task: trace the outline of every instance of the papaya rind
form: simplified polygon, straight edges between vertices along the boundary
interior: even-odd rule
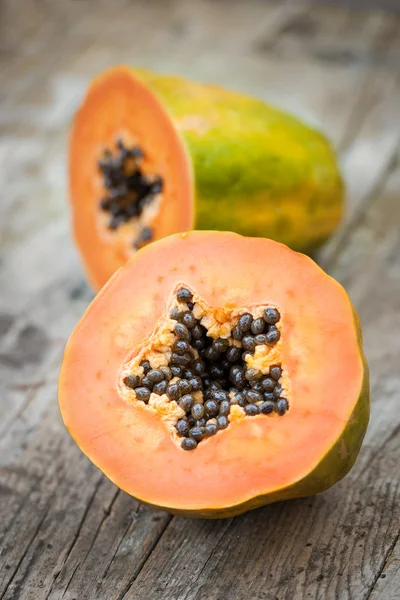
[[[332,233],[341,219],[343,208],[344,187],[333,150],[324,136],[293,117],[257,99],[213,85],[198,84],[179,77],[156,74],[142,69],[130,69],[131,74],[147,86],[158,98],[166,109],[185,144],[193,168],[195,192],[195,217],[193,229],[231,230],[249,236],[267,237],[286,244],[293,249],[308,253],[318,248]]]

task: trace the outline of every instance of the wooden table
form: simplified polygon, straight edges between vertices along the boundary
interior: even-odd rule
[[[18,600],[204,600],[358,599],[391,600],[400,597],[400,176],[398,158],[400,99],[400,17],[379,11],[356,12],[287,2],[266,3],[261,0],[169,2],[8,0],[2,3],[1,104],[0,179],[1,183],[0,344],[0,600]],[[361,316],[372,377],[372,419],[359,459],[349,475],[329,491],[317,497],[276,504],[233,519],[214,521],[182,519],[146,508],[117,489],[81,453],[62,426],[57,404],[57,376],[66,339],[92,297],[70,236],[66,190],[66,140],[70,120],[90,77],[105,66],[130,60],[142,65],[226,84],[251,92],[282,106],[327,131],[337,147],[348,186],[348,211],[342,228],[317,258],[322,266],[346,286]],[[338,382],[338,395],[346,382]]]

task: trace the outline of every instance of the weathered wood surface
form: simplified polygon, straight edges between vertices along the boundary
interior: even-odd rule
[[[355,12],[345,8],[314,8],[302,3],[266,3],[261,0],[240,1],[74,2],[7,0],[1,4],[0,107],[0,171],[2,216],[0,223],[0,376],[3,388],[0,400],[0,599],[190,600],[213,599],[363,599],[390,600],[400,597],[400,469],[399,366],[400,344],[400,174],[399,170],[400,32],[399,18],[381,11]],[[186,520],[148,509],[115,488],[78,450],[61,424],[56,401],[57,376],[65,340],[92,297],[70,238],[66,200],[65,148],[69,121],[90,77],[104,66],[133,59],[138,64],[228,84],[276,102],[315,124],[323,126],[340,151],[349,191],[348,213],[343,227],[319,255],[320,263],[346,286],[361,316],[372,381],[372,420],[356,467],[342,482],[321,496],[267,507],[234,519],[220,521]]]

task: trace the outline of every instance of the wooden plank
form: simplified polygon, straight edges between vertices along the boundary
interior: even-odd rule
[[[392,483],[393,465],[385,455],[389,450],[393,461],[399,454],[392,426],[398,386],[394,358],[398,351],[390,318],[382,324],[386,349],[384,370],[381,364],[381,354],[373,356],[375,373],[382,367],[382,377],[374,381],[373,394],[380,399],[357,471],[362,474],[351,495],[348,491],[348,480],[321,498],[268,508],[231,521],[217,522],[171,520],[163,513],[152,513],[115,489],[80,453],[63,429],[55,404],[56,379],[64,341],[91,298],[69,235],[65,203],[64,141],[70,117],[89,77],[105,66],[126,59],[129,50],[137,61],[159,69],[222,82],[275,101],[316,123],[323,123],[339,146],[348,147],[345,156],[353,183],[351,198],[357,212],[380,182],[392,158],[396,137],[391,96],[397,88],[388,56],[396,57],[396,44],[381,42],[392,26],[384,17],[367,15],[357,22],[350,15],[335,18],[336,34],[328,39],[331,45],[345,31],[349,41],[354,34],[366,57],[375,57],[378,50],[386,57],[373,66],[367,60],[319,62],[307,49],[307,36],[302,36],[301,51],[278,51],[280,29],[308,10],[275,3],[266,10],[264,2],[243,3],[208,2],[170,3],[123,2],[111,11],[109,4],[75,3],[74,14],[61,3],[52,3],[51,12],[40,12],[38,26],[26,29],[31,45],[15,53],[16,63],[6,60],[13,82],[3,111],[9,136],[1,146],[6,214],[0,234],[2,248],[0,337],[0,374],[8,389],[1,399],[0,476],[0,598],[91,598],[156,597],[190,598],[227,592],[263,598],[263,593],[297,593],[302,583],[313,590],[348,592],[344,585],[313,581],[330,570],[328,539],[324,537],[323,522],[337,519],[339,532],[330,545],[350,563],[342,577],[348,577],[355,593],[363,593],[379,573],[395,531],[396,505],[390,522],[388,510],[397,497]],[[372,263],[375,277],[390,296],[387,315],[398,309],[395,302],[397,263],[386,258],[396,251],[392,224],[397,214],[395,205],[390,220],[380,198],[367,229],[360,221],[350,254],[340,252],[336,274],[345,281],[350,273],[356,301],[373,325],[377,302],[363,304],[370,291],[371,277],[363,278],[361,268]],[[364,510],[364,494],[376,505],[387,503],[372,528],[364,559],[353,543],[366,520],[376,513],[376,506]],[[352,580],[351,568],[365,567],[365,560],[371,559],[364,582]],[[256,47],[254,38],[275,39],[271,53]],[[369,352],[374,354],[376,330],[370,324],[366,333]],[[348,132],[361,96],[365,97],[350,136]],[[292,568],[300,570],[298,583],[286,583]],[[381,479],[369,480],[368,466],[371,461]],[[325,29],[318,29],[314,48],[321,48]],[[62,35],[68,23],[74,23],[73,38]],[[363,173],[363,149],[367,148],[368,173]],[[237,583],[238,569],[246,574],[234,590],[229,582]],[[377,163],[373,162],[374,148],[380,148]],[[265,563],[275,574],[266,578]],[[155,572],[161,579],[154,592]],[[206,580],[213,581],[220,572],[213,590]],[[13,33],[18,40],[18,24]]]
[[[400,121],[398,108],[400,101],[400,78],[395,74],[387,74],[375,73],[369,89],[365,91],[364,106],[364,119],[354,139],[348,143],[341,157],[343,174],[346,185],[346,203],[344,220],[339,231],[323,248],[318,255],[319,262],[326,268],[333,263],[345,240],[350,235],[353,223],[362,215],[366,203],[373,199],[375,191],[380,185],[381,178],[385,176],[396,154],[400,132]]]
[[[37,73],[46,69],[71,43],[71,37],[65,35],[65,31],[72,32],[82,10],[87,7],[87,3],[79,5],[73,2],[65,3],[29,0],[24,0],[18,4],[10,0],[5,0],[2,4],[2,19],[0,23],[4,24],[0,38],[0,75],[1,91],[5,92],[7,87],[7,93],[3,95],[6,103],[16,91],[22,91]],[[75,50],[79,49],[75,33],[74,34]],[[104,13],[101,0],[97,4]]]
[[[326,7],[311,6],[307,3],[307,10],[294,15],[285,22],[280,30],[265,40],[261,37],[255,41],[255,48],[260,52],[271,53],[279,57],[291,58],[297,60],[301,57],[306,57],[323,63],[329,68],[333,65],[348,65],[363,64],[367,66],[373,64],[382,68],[391,68],[397,71],[400,60],[400,52],[398,47],[395,54],[387,55],[379,52],[381,44],[386,45],[388,37],[395,37],[400,17],[380,11],[354,11],[350,6],[338,8],[334,6]],[[371,45],[365,43],[366,39],[376,38],[377,44]]]

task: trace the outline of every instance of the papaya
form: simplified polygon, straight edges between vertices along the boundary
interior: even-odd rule
[[[170,234],[193,229],[208,230],[230,230],[247,236],[268,237],[284,243],[296,250],[311,253],[329,237],[340,221],[343,207],[343,186],[334,154],[327,140],[319,133],[292,117],[260,100],[213,85],[198,84],[179,77],[167,76],[119,65],[102,73],[94,79],[76,115],[72,129],[69,154],[70,194],[74,235],[90,281],[97,290],[130,256],[147,243]]]
[[[170,235],[139,250],[102,288],[76,327],[66,347],[59,380],[59,405],[66,428],[84,453],[121,489],[143,502],[182,515],[196,517],[229,517],[268,503],[321,493],[343,477],[354,464],[367,427],[369,416],[369,380],[359,320],[345,290],[308,257],[267,238],[249,238],[231,232],[195,231]]]

